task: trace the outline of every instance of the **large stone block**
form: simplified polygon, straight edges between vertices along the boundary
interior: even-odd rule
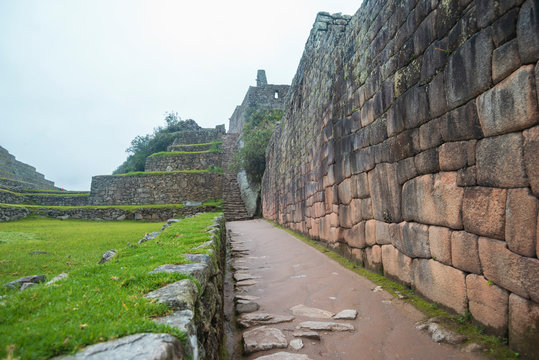
[[[520,187],[527,187],[529,182],[525,170],[523,154],[523,137],[521,133],[512,133],[479,140],[477,145],[476,156],[477,181],[478,185],[494,187],[505,187],[509,188]]]
[[[376,221],[376,243],[380,245],[392,244],[391,243],[391,239],[389,229],[390,224],[385,222],[380,221]]]
[[[522,189],[509,189],[507,194],[506,215],[505,237],[509,249],[518,254],[530,257],[534,257],[536,253],[537,214],[538,205],[538,201],[530,192],[528,188]]]
[[[391,224],[389,228],[392,244],[403,253],[413,258],[430,258],[431,256],[429,245],[429,241],[428,226],[426,225],[414,223],[401,222],[400,224]]]
[[[523,149],[524,155],[524,159],[526,170],[527,176],[529,180],[532,191],[536,197],[539,197],[539,126],[536,126],[523,132],[524,140]],[[535,74],[539,76],[539,72]]]
[[[483,137],[483,135],[477,112],[475,101],[469,101],[467,104],[457,108],[443,116],[439,120],[439,127],[442,138],[445,142],[466,140],[477,139]]]
[[[472,140],[470,141],[451,142],[442,144],[438,149],[440,170],[445,171],[451,171],[458,170],[467,166],[475,164],[475,147],[476,141]]]
[[[420,150],[425,150],[436,147],[443,143],[442,136],[440,126],[441,122],[440,118],[429,121],[428,123],[422,125],[419,129],[419,134]],[[444,121],[447,123],[447,120]]]
[[[365,222],[360,222],[352,227],[351,229],[347,229],[343,230],[343,236],[344,240],[350,247],[357,248],[366,248],[365,231]]]
[[[522,5],[519,15],[517,25],[517,36],[519,45],[520,55],[522,63],[531,63],[537,61],[539,57],[539,6],[536,0],[528,0]]]
[[[437,117],[443,114],[447,111],[447,103],[445,91],[444,77],[443,73],[439,73],[431,82],[428,87],[428,91],[430,112],[430,117],[433,118]],[[443,53],[441,50],[437,52]]]
[[[368,220],[365,224],[365,234],[366,242],[368,246],[372,246],[376,244],[376,225],[377,221],[375,220]]]
[[[401,203],[400,199],[401,195],[401,188],[397,181],[396,164],[381,163],[377,165],[374,170],[370,171],[368,174],[369,185],[373,208],[374,219],[391,222],[397,222],[402,219],[401,212]]]
[[[410,286],[412,279],[412,259],[398,251],[396,248],[391,245],[384,245],[381,247],[382,255],[382,259],[384,274],[389,277],[396,279],[404,284]]]
[[[352,191],[351,184],[352,182],[350,178],[343,180],[338,186],[338,194],[339,202],[342,204],[349,204],[352,198]]]
[[[508,324],[508,313],[509,293],[505,290],[495,285],[490,283],[482,276],[474,274],[470,274],[466,278],[467,293],[469,304],[469,308],[470,312],[475,319],[489,328],[496,336],[505,336]]]
[[[355,197],[360,198],[362,199],[370,196],[370,192],[369,188],[368,179],[367,173],[358,173],[360,174],[353,175],[351,178],[351,182],[352,192],[354,196]]]
[[[531,298],[534,302],[539,302],[539,283],[537,280],[537,274],[539,274],[539,259],[524,257],[514,253],[507,249],[505,242],[487,238],[480,237],[478,242],[479,244],[479,254],[483,272],[485,277],[500,286],[525,298]]]
[[[434,260],[418,259],[413,259],[413,286],[415,290],[427,298],[432,300],[437,303],[453,310],[460,314],[465,314],[467,311],[467,299],[466,290],[465,273],[452,267],[444,265]]]
[[[493,31],[493,38],[495,46],[497,47],[516,37],[516,26],[518,15],[519,9],[513,9],[506,13],[492,25]],[[503,4],[509,3],[508,4],[511,8],[514,4],[509,5],[512,2],[508,1]],[[502,13],[506,12],[502,10]]]
[[[462,229],[462,223],[461,208],[464,190],[456,185],[457,174],[452,172],[447,172],[434,175],[424,175],[413,179],[405,183],[403,187],[402,198],[403,218],[407,221],[412,221],[432,225],[440,225],[456,229]]]
[[[537,346],[539,339],[539,305],[514,294],[509,295],[509,343],[510,347],[524,356],[530,359],[535,359],[539,358],[539,346]]]
[[[397,177],[399,184],[403,184],[407,181],[417,176],[418,172],[415,165],[415,157],[411,157],[406,159],[400,160],[397,164]]]
[[[447,265],[452,265],[451,258],[451,235],[452,231],[447,228],[443,227],[433,226],[429,226],[429,243],[431,254],[433,259]]]
[[[451,257],[453,266],[464,271],[477,274],[481,274],[481,265],[479,260],[478,247],[478,236],[464,231],[453,231],[451,238]]]
[[[381,248],[379,245],[375,245],[371,247],[367,247],[365,250],[365,266],[372,271],[377,272],[381,272],[382,264],[382,255]]]
[[[465,43],[450,56],[448,65],[445,74],[445,81],[448,106],[452,109],[463,104],[478,95],[489,87],[491,80],[491,61],[493,46],[490,31],[483,30]]]
[[[505,233],[505,216],[506,190],[493,188],[479,187],[471,187],[464,190],[463,210],[462,208],[464,229],[469,232],[479,235],[500,239],[504,239]]]
[[[419,175],[438,172],[440,169],[439,164],[438,153],[437,149],[430,149],[416,155],[414,159],[415,167]]]
[[[537,104],[537,96],[535,92],[535,88],[534,65],[530,65],[521,67],[506,79],[498,84],[494,87],[477,98],[477,106],[479,118],[483,132],[485,136],[491,136],[503,134],[527,128],[535,124],[539,121],[539,110]]]
[[[494,51],[493,54],[492,64],[493,80],[496,83],[502,80],[509,75],[514,71],[520,66],[520,59],[518,51],[518,44],[516,39],[513,40],[503,45]]]

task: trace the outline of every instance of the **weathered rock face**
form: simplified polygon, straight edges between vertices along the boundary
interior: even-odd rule
[[[537,329],[536,320],[522,315],[524,310],[538,307],[538,261],[539,130],[538,83],[539,37],[536,1],[492,2],[473,0],[427,1],[406,0],[394,2],[366,1],[353,17],[323,13],[318,15],[290,90],[285,114],[267,149],[267,165],[263,183],[263,213],[265,217],[331,245],[337,244],[361,263],[410,285],[421,294],[459,313],[471,312],[473,317],[499,335],[511,334],[510,343],[516,351],[527,355],[539,339],[536,332],[523,334],[522,328]],[[511,297],[525,300],[527,305],[514,305],[515,315],[522,323],[511,322]]]

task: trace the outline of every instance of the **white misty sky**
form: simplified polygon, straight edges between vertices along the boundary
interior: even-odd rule
[[[353,15],[360,8],[361,0],[186,1],[181,0],[0,0],[0,144],[18,159],[35,167],[58,186],[71,190],[89,190],[92,176],[110,173],[127,158],[126,149],[135,136],[151,133],[153,128],[163,124],[165,111],[175,111],[184,119],[191,118],[204,127],[226,124],[236,105],[240,104],[249,85],[255,85],[256,69],[266,69],[269,84],[289,84],[293,78],[317,12],[324,11]]]

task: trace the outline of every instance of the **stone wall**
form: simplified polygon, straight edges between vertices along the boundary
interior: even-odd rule
[[[211,164],[217,167],[221,167],[222,155],[220,152],[211,152],[201,153],[197,152],[185,153],[171,152],[158,155],[151,156],[146,159],[145,171],[165,171],[188,170],[207,170]]]
[[[248,111],[253,107],[263,109],[283,109],[290,86],[288,85],[278,85],[268,84],[264,70],[259,70],[257,78],[257,87],[250,86],[245,96],[241,105],[237,106],[229,121],[229,133],[240,133],[244,124],[247,120]]]
[[[537,239],[539,180],[539,128],[538,124],[539,38],[537,1],[436,0],[366,1],[353,17],[322,13],[318,15],[293,82],[284,117],[267,150],[267,168],[263,183],[263,216],[339,248],[367,267],[377,269],[411,287],[424,296],[460,314],[469,313],[496,334],[508,336],[511,347],[528,358],[538,357],[539,323],[539,246]]]
[[[19,219],[24,218],[29,215],[30,211],[29,210],[25,208],[15,207],[4,206],[0,206],[0,222],[5,221],[11,221]]]
[[[45,179],[44,174],[38,173],[34,167],[26,164],[19,161],[5,149],[0,146],[0,179],[7,179],[13,181],[6,183],[14,185],[18,188],[20,185],[16,183],[20,181],[30,184],[26,188],[45,189],[51,190],[58,189],[54,186],[54,182]],[[0,181],[0,187],[5,185]]]
[[[61,195],[51,194],[50,195],[44,194],[23,194],[24,198],[29,201],[40,205],[55,206],[84,206],[89,205],[89,195],[67,195],[59,194]]]
[[[209,143],[215,141],[221,141],[222,137],[225,133],[225,125],[219,125],[214,128],[215,129],[207,128],[191,131],[185,131],[177,132],[175,139],[172,145],[200,144]]]
[[[0,190],[0,204],[16,204],[20,203],[24,201],[24,198],[18,194],[13,192],[1,189]]]
[[[186,206],[181,208],[167,207],[166,208],[142,207],[136,209],[130,210],[112,207],[108,208],[83,207],[63,209],[55,208],[24,208],[4,206],[0,206],[0,221],[9,221],[24,218],[31,214],[41,215],[61,219],[79,219],[99,221],[115,221],[132,220],[154,222],[164,221],[174,218],[182,218],[194,215],[201,212],[214,212],[220,210],[213,206],[204,206],[200,206],[190,207]]]
[[[203,202],[222,198],[221,174],[206,172],[188,172],[170,171],[172,172],[142,173],[137,173],[133,175],[94,176],[92,179],[90,199],[90,205],[126,205],[149,204],[177,204],[187,201]]]
[[[218,142],[212,143],[199,144],[177,145],[172,145],[167,148],[167,151],[171,152],[176,151],[184,151],[188,152],[205,151],[209,150],[214,146],[218,145],[217,146],[223,142],[219,141]]]

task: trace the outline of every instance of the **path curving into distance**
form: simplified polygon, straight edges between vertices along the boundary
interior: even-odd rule
[[[463,352],[459,346],[435,343],[427,333],[416,329],[416,322],[424,318],[422,314],[410,305],[395,298],[385,291],[372,291],[377,287],[374,283],[343,267],[336,262],[292,236],[263,220],[229,222],[226,224],[232,253],[230,264],[234,272],[227,277],[236,276],[235,286],[230,284],[225,294],[225,302],[229,302],[228,324],[229,350],[232,359],[290,360],[327,359],[337,360],[386,359],[484,359],[480,354]],[[353,320],[327,318],[344,310],[357,310],[357,317]],[[236,315],[236,320],[230,313],[232,298],[236,298],[236,308],[251,311],[258,306],[258,310]],[[251,353],[242,355],[242,336]],[[242,324],[232,335],[235,320]],[[255,351],[272,346],[281,347],[267,350]],[[293,346],[299,347],[301,341],[303,347],[296,350]],[[294,354],[285,356],[282,352]],[[346,314],[353,316],[353,311]]]

